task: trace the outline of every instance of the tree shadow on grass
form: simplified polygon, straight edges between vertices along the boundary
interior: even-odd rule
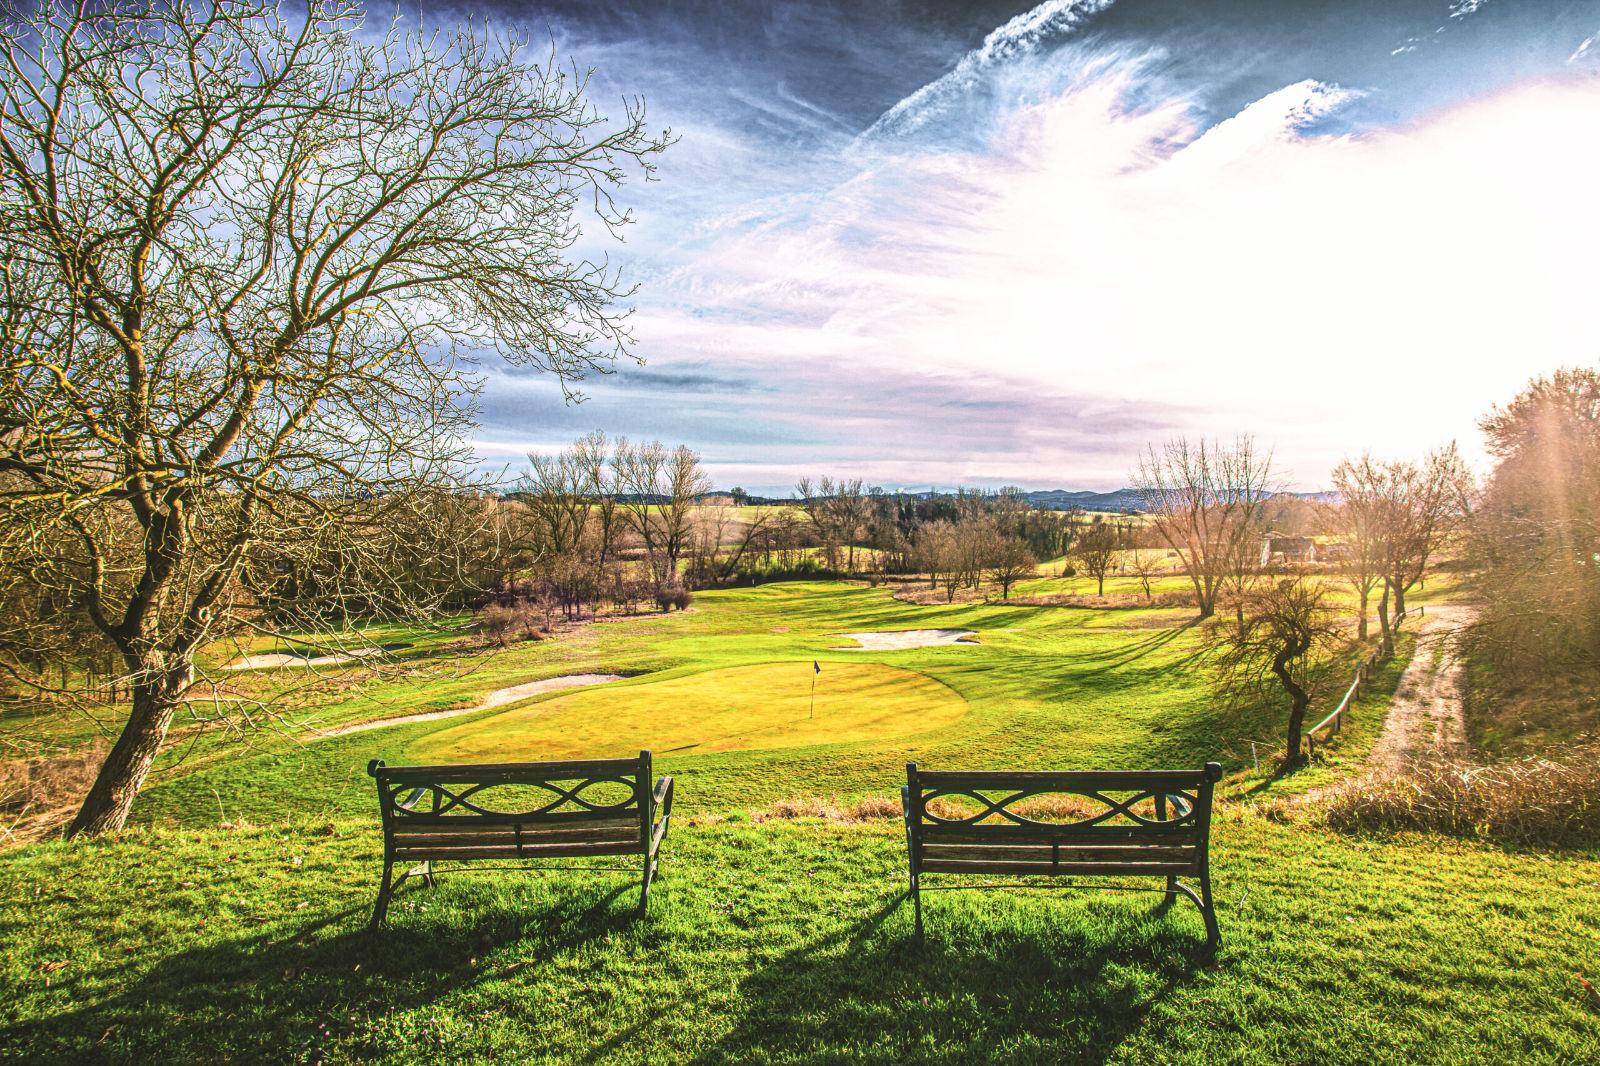
[[[118,988],[114,996],[8,1028],[5,1041],[33,1062],[213,1061],[294,1061],[318,1058],[317,1049],[351,1028],[352,1021],[422,1007],[483,981],[489,972],[478,960],[525,937],[536,940],[541,956],[554,958],[627,928],[634,920],[635,884],[540,881],[541,901],[496,899],[490,906],[463,907],[458,916],[391,908],[391,926],[373,933],[367,930],[367,905],[324,914],[292,929],[274,929],[168,954]],[[404,893],[396,899],[427,900],[423,889]]]
[[[738,990],[742,1013],[728,1036],[693,1059],[694,1063],[847,1061],[856,1062],[1104,1062],[1159,1002],[1190,981],[1212,958],[1191,932],[1162,918],[1167,907],[1075,910],[1074,920],[1061,925],[1059,905],[1038,899],[1001,913],[953,911],[931,918],[927,940],[919,945],[909,929],[908,903],[899,896],[844,933],[811,941],[748,978]]]

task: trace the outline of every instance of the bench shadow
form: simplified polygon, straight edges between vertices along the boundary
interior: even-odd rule
[[[1186,927],[1163,928],[1135,920],[1086,936],[1083,930],[1036,921],[970,920],[953,915],[931,917],[927,941],[918,944],[911,931],[908,900],[897,896],[847,932],[814,940],[746,979],[737,991],[740,1015],[728,1036],[688,1061],[705,1064],[760,1060],[805,1062],[835,1059],[848,1047],[851,1062],[1105,1062],[1158,1003],[1191,981],[1213,958]]]
[[[99,1002],[8,1028],[7,1040],[45,1062],[151,1061],[184,1048],[211,1048],[230,1059],[246,1061],[289,1061],[308,1056],[327,1027],[338,1026],[340,1017],[363,1017],[421,1007],[480,982],[493,972],[478,961],[526,936],[536,936],[541,955],[558,956],[617,933],[635,922],[636,885],[571,885],[536,900],[474,908],[469,920],[451,921],[394,909],[388,927],[375,932],[366,929],[371,906],[364,904],[310,919],[297,927],[241,936],[168,955]],[[218,1031],[227,1031],[226,1045],[219,1044]],[[158,1035],[159,1047],[141,1043]]]

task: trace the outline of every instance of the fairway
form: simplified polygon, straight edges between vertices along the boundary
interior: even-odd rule
[[[900,737],[950,726],[966,714],[967,703],[946,685],[913,671],[872,663],[830,663],[815,675],[810,661],[791,661],[710,670],[653,682],[579,692],[436,732],[411,746],[409,754],[419,762],[522,760],[621,757],[649,748],[659,755],[784,748]],[[815,709],[811,704],[815,677]]]

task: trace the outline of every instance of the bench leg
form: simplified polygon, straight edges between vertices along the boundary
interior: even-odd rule
[[[1220,936],[1210,886],[1208,874],[1201,874],[1201,890],[1198,894],[1188,885],[1174,881],[1176,891],[1193,901],[1201,912],[1206,928],[1208,949],[1215,950],[1220,944]]]
[[[1206,926],[1208,938],[1208,948],[1214,952],[1220,945],[1220,933],[1215,910],[1210,881],[1208,872],[1203,872],[1201,878],[1201,894],[1203,903],[1202,910]]]
[[[388,905],[396,885],[396,881],[392,878],[393,860],[386,858],[384,864],[382,875],[382,880],[373,915],[369,924],[369,930],[376,930],[385,920]],[[402,881],[405,875],[401,876]]]
[[[1165,894],[1155,910],[1159,914],[1165,914],[1172,906],[1179,893],[1177,877],[1169,874],[1166,878],[1166,887]]]
[[[654,877],[656,861],[655,856],[647,853],[645,857],[644,870],[641,885],[641,894],[638,911],[641,917],[647,915],[650,887]]]
[[[913,874],[911,880],[911,894],[913,899],[914,909],[915,936],[919,944],[924,941],[924,930],[919,886],[917,876]]]

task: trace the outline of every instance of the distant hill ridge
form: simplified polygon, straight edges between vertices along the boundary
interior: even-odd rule
[[[1080,510],[1093,512],[1140,513],[1145,510],[1143,496],[1132,487],[1108,491],[1055,489],[1026,491],[1018,494],[1033,507],[1042,510]],[[1285,492],[1276,495],[1319,502],[1331,502],[1337,500],[1337,494],[1329,491]],[[748,503],[759,505],[795,503],[793,498],[751,495],[744,498]],[[949,493],[931,489],[927,490],[894,492],[889,494],[924,499]],[[707,494],[707,497],[727,497],[730,493],[720,490]]]

